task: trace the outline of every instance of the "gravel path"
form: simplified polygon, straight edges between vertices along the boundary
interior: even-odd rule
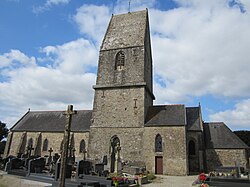
[[[197,175],[195,176],[174,176],[158,175],[157,177],[152,183],[144,185],[142,186],[149,187],[191,187],[193,182],[197,179]]]
[[[197,179],[197,176],[171,176],[161,175],[157,175],[157,178],[151,183],[143,185],[145,187],[191,187],[194,180]],[[52,185],[48,183],[46,183],[38,182],[24,179],[18,176],[11,175],[5,174],[7,173],[0,172],[0,187],[47,187]]]

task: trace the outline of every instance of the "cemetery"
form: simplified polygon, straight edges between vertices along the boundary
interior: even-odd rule
[[[4,165],[4,170],[9,174],[21,176],[34,180],[47,182],[50,181],[53,187],[61,186],[62,187],[66,186],[69,187],[93,186],[100,187],[119,186],[121,187],[136,186],[144,184],[148,182],[147,177],[143,174],[146,174],[146,169],[143,162],[131,163],[122,163],[120,156],[120,147],[119,142],[113,142],[113,156],[109,160],[105,154],[101,163],[97,163],[95,164],[86,159],[85,151],[83,160],[75,161],[75,157],[72,151],[73,149],[69,141],[71,122],[71,116],[74,115],[73,106],[69,105],[66,112],[67,118],[63,143],[63,148],[60,154],[56,153],[52,155],[53,151],[51,147],[48,151],[50,156],[42,157],[32,155],[33,145],[28,143],[26,150],[26,154],[20,154],[16,157],[12,156],[5,158]]]
[[[102,163],[96,164],[94,165],[89,161],[85,159],[72,163],[73,157],[67,157],[66,167],[64,167],[65,177],[65,181],[64,185],[68,187],[93,186],[100,186],[104,187],[115,186],[135,186],[144,184],[148,182],[147,177],[142,174],[147,170],[138,166],[131,164],[126,164],[115,161],[115,170],[113,174],[109,172],[110,165],[105,155]],[[5,159],[5,167],[4,169],[8,174],[21,176],[31,180],[39,181],[48,183],[49,182],[55,187],[59,186],[61,173],[61,159],[60,155],[56,154],[52,155],[51,153],[49,157],[36,157],[28,154],[26,155],[22,155],[19,157],[9,157]],[[123,166],[124,172],[122,169]]]
[[[53,187],[81,187],[85,186],[106,187],[112,186],[119,187],[140,186],[149,182],[147,174],[148,174],[146,166],[143,161],[123,162],[120,156],[121,147],[120,142],[115,139],[111,142],[112,152],[111,156],[104,155],[102,161],[98,163],[95,163],[88,159],[85,150],[83,159],[76,161],[75,159],[74,150],[69,139],[71,128],[71,118],[75,113],[72,105],[69,105],[67,110],[65,113],[67,119],[65,127],[62,152],[61,150],[60,154],[54,153],[52,148],[48,149],[49,154],[48,156],[42,157],[32,154],[33,149],[33,144],[27,144],[26,150],[26,154],[20,154],[16,157],[10,156],[4,159],[4,170],[9,174],[21,176],[31,180],[47,182],[51,183]],[[250,187],[250,179],[249,170],[242,167],[236,161],[235,166],[227,167],[220,167],[209,173],[208,175],[201,173],[198,178],[193,184],[194,186],[207,187],[225,187],[223,186],[232,187],[236,186],[239,187]]]

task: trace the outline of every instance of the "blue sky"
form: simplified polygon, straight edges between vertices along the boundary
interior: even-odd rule
[[[0,0],[0,121],[5,122],[10,128],[28,109],[35,110],[65,110],[68,104],[73,104],[76,109],[92,109],[93,91],[92,87],[95,83],[99,49],[103,37],[109,21],[112,14],[128,13],[128,0],[101,0],[97,1],[75,0]],[[204,121],[223,121],[233,130],[250,130],[250,55],[249,51],[250,45],[250,13],[250,0],[211,0],[207,1],[193,0],[131,0],[131,11],[149,9],[152,48],[154,68],[154,93],[156,97],[155,104],[184,104],[188,106],[198,106],[199,101],[202,107]]]

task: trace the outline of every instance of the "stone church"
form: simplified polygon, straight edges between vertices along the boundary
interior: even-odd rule
[[[154,95],[153,90],[152,59],[148,12],[147,10],[118,15],[112,15],[100,49],[96,85],[93,86],[94,90],[93,110],[78,110],[76,115],[73,114],[70,141],[70,147],[77,160],[86,159],[96,163],[102,162],[103,156],[107,157],[110,163],[110,172],[114,171],[115,150],[118,145],[121,162],[143,163],[148,171],[156,174],[179,175],[186,175],[194,172],[209,171],[220,166],[234,166],[237,161],[243,168],[249,165],[247,151],[249,147],[244,143],[222,122],[202,122],[201,106],[189,107],[182,105],[153,105]],[[10,130],[5,151],[5,156],[26,154],[28,146],[33,147],[31,155],[44,156],[57,153],[61,153],[65,120],[64,111],[28,111]]]

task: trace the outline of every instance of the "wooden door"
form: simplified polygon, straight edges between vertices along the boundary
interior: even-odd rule
[[[156,156],[155,159],[155,174],[163,174],[163,157],[161,156]]]

